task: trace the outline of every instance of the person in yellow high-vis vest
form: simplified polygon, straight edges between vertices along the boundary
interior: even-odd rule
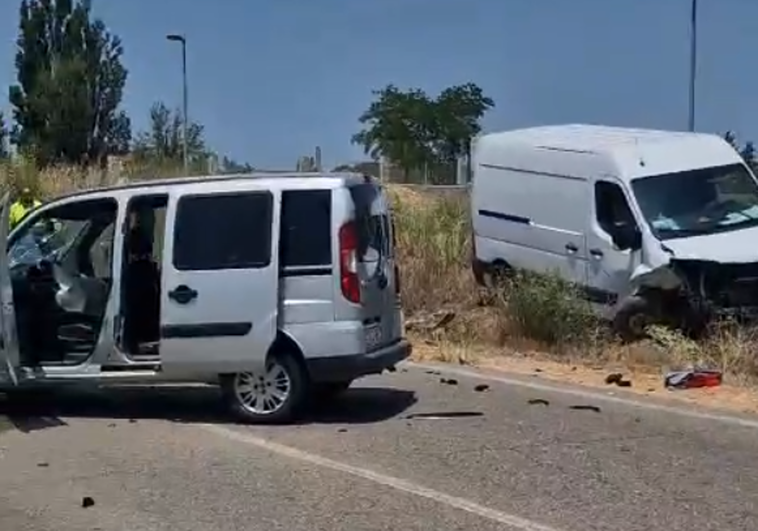
[[[10,229],[15,228],[26,216],[30,211],[41,205],[41,202],[34,197],[29,187],[25,187],[21,191],[17,200],[10,206]]]

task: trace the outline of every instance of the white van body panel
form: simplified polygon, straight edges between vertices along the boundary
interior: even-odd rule
[[[631,188],[633,179],[743,163],[738,153],[723,139],[715,135],[573,124],[530,128],[482,135],[474,143],[472,149],[473,174],[471,205],[475,266],[481,269],[496,266],[505,266],[539,272],[556,271],[565,279],[576,283],[587,291],[612,292],[616,296],[597,307],[610,317],[613,313],[612,308],[647,282],[675,282],[670,275],[652,274],[668,265],[672,256],[724,262],[758,262],[758,250],[744,244],[758,237],[758,227],[666,240],[665,245],[656,238],[645,220]],[[642,235],[642,249],[635,251],[616,249],[609,236],[595,221],[595,185],[601,181],[614,183],[622,188]]]

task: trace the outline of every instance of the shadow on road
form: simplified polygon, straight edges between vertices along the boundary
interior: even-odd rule
[[[190,388],[129,386],[104,388],[97,390],[57,390],[22,398],[17,396],[12,400],[0,400],[0,416],[5,416],[18,431],[28,432],[64,425],[62,418],[93,418],[138,421],[142,419],[156,419],[184,423],[232,424],[237,423],[223,404],[220,391],[213,387],[194,387]],[[380,422],[401,414],[416,402],[415,394],[411,391],[388,388],[365,388],[358,387],[350,389],[337,399],[309,407],[298,424],[364,424]]]

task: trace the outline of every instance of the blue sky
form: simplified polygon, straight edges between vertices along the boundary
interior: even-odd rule
[[[687,126],[689,0],[99,0],[93,0],[95,13],[125,42],[125,63],[130,72],[124,104],[137,129],[144,127],[149,105],[159,99],[174,107],[181,103],[180,46],[165,41],[165,33],[180,32],[188,36],[190,117],[205,125],[209,143],[220,152],[259,167],[293,167],[298,156],[321,144],[326,165],[362,159],[361,150],[348,142],[358,127],[357,117],[370,102],[372,89],[392,83],[402,87],[417,86],[434,93],[448,85],[476,81],[498,104],[483,122],[487,131],[550,123],[583,122],[679,129]],[[736,130],[741,137],[758,139],[758,72],[753,61],[758,45],[758,0],[700,0],[699,63],[697,129],[705,131]],[[0,86],[8,86],[15,78],[13,60],[18,1],[1,0],[0,11],[0,59]]]

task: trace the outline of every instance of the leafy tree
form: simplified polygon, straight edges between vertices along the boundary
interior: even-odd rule
[[[127,75],[121,60],[123,50],[120,39],[108,31],[102,20],[92,18],[90,0],[21,0],[16,56],[17,84],[10,87],[10,96],[15,124],[11,138],[23,152],[32,152],[41,164],[59,162],[78,163],[103,162],[108,154],[120,154],[128,150],[131,134],[130,121],[124,112],[119,110]]]
[[[376,160],[383,156],[399,164],[407,175],[413,169],[419,168],[434,159],[430,144],[430,134],[432,130],[434,116],[433,103],[425,93],[418,89],[402,91],[393,85],[389,85],[382,89],[373,91],[375,99],[359,119],[364,128],[352,137],[352,142],[363,147],[364,152]]]
[[[8,148],[8,132],[3,113],[0,111],[0,159],[4,159],[8,157],[9,153]]]
[[[163,102],[157,102],[150,108],[150,119],[148,129],[139,134],[134,144],[134,153],[139,157],[180,163],[183,159],[183,117],[179,110],[170,110]],[[205,160],[207,151],[203,135],[203,126],[195,122],[189,122],[187,132],[188,155],[192,161]]]
[[[352,138],[353,143],[361,145],[366,153],[375,160],[383,156],[400,165],[407,176],[410,171],[430,165],[443,165],[450,167],[462,156],[468,154],[471,139],[481,131],[480,121],[484,114],[496,104],[492,99],[484,95],[482,89],[473,83],[446,88],[435,99],[418,89],[403,91],[392,85],[373,92],[375,99],[359,119],[364,128]]]
[[[758,154],[756,154],[756,150],[753,141],[748,141],[741,147],[735,133],[731,131],[727,131],[724,135],[724,139],[738,152],[748,166],[754,171],[758,170]]]

